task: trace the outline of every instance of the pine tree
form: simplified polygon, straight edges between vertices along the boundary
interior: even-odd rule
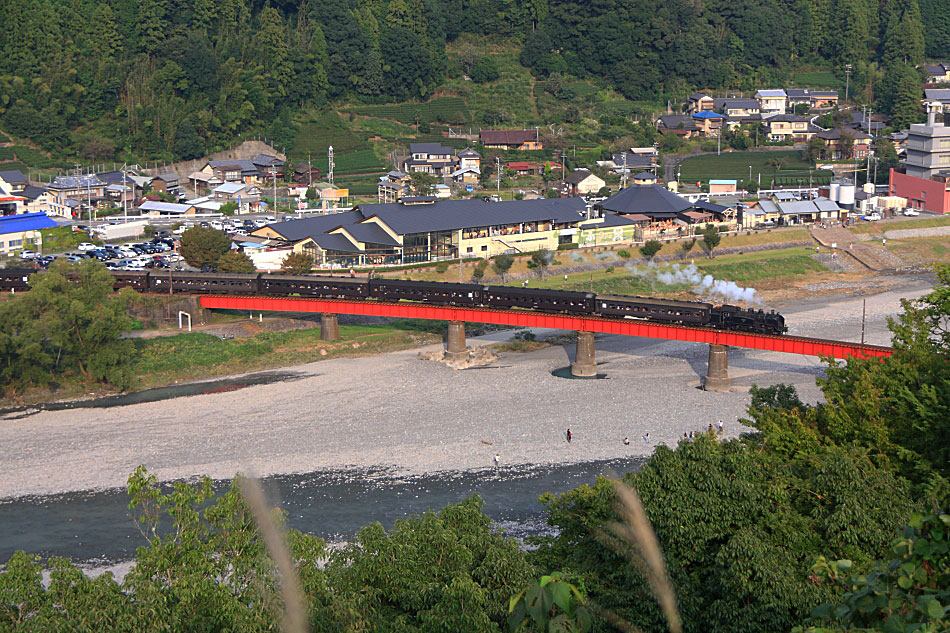
[[[260,14],[260,25],[255,35],[255,52],[264,69],[266,75],[270,80],[270,88],[274,96],[286,96],[287,92],[286,88],[293,75],[293,68],[288,59],[288,47],[284,30],[284,25],[278,10],[272,7],[265,7]]]
[[[888,21],[885,27],[881,48],[882,52],[881,56],[885,65],[890,66],[899,63],[916,65],[922,62],[924,55],[923,27],[920,10],[917,0],[889,0],[882,12]]]
[[[166,0],[140,0],[136,31],[139,41],[139,50],[148,53],[156,53],[164,39],[167,26],[166,15]]]

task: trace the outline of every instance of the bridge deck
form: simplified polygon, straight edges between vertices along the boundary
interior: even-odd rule
[[[886,357],[894,352],[888,347],[803,337],[745,333],[719,330],[710,328],[660,324],[647,321],[544,313],[521,309],[507,309],[426,305],[421,303],[348,300],[314,299],[301,297],[285,297],[204,295],[199,298],[203,308],[268,311],[329,313],[437,320],[478,322],[503,325],[597,332],[658,339],[687,341],[814,356],[828,356],[836,358],[859,357]]]

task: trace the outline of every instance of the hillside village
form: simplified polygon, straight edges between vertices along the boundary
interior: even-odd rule
[[[944,109],[950,114],[950,88],[925,88],[928,122],[885,135],[887,118],[866,110],[841,109],[839,93],[832,90],[762,89],[747,97],[695,92],[681,105],[682,114],[662,114],[653,123],[661,141],[650,147],[631,147],[582,165],[537,128],[472,130],[463,149],[436,142],[413,142],[392,156],[391,170],[379,175],[375,196],[353,195],[346,186],[334,184],[334,152],[330,146],[325,171],[311,161],[290,162],[285,154],[258,142],[259,153],[241,158],[240,153],[150,169],[122,168],[59,175],[45,182],[31,181],[19,170],[0,171],[1,204],[5,215],[25,215],[33,224],[6,223],[0,253],[41,246],[36,220],[41,216],[64,222],[95,218],[184,223],[186,227],[231,215],[266,214],[285,213],[285,220],[261,227],[231,223],[234,247],[248,254],[259,270],[275,269],[288,252],[307,253],[318,268],[392,265],[620,243],[639,244],[692,237],[713,226],[723,233],[795,225],[852,223],[863,217],[884,217],[923,210],[950,213],[950,194],[940,138],[950,138],[950,127],[944,126]],[[688,183],[664,167],[683,160],[665,149],[667,137],[690,145],[716,143],[715,155],[738,154],[754,140],[760,151],[791,149],[811,158],[813,169],[791,186],[750,167],[746,178],[714,178]],[[875,174],[885,144],[903,161],[897,170]]]

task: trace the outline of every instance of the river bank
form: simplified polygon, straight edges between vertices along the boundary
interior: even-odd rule
[[[555,346],[524,354],[505,354],[492,366],[456,371],[437,363],[418,360],[418,349],[362,358],[341,358],[293,367],[295,380],[161,401],[98,409],[44,411],[6,422],[0,446],[4,458],[0,472],[0,498],[122,487],[132,469],[143,463],[162,480],[185,479],[200,475],[226,480],[238,472],[283,476],[337,468],[386,468],[400,476],[491,467],[496,454],[502,466],[576,463],[650,455],[657,444],[675,444],[683,435],[724,419],[728,438],[745,430],[736,421],[744,415],[750,384],[790,383],[797,385],[806,401],[820,398],[814,379],[824,371],[818,359],[750,350],[730,349],[730,372],[736,389],[728,393],[703,392],[697,388],[708,358],[706,345],[598,335],[597,360],[606,380],[562,380],[551,373],[570,364],[573,347]],[[860,340],[862,297],[849,296],[790,306],[786,311],[793,334]],[[866,341],[887,345],[886,318],[899,312],[899,298],[922,295],[930,286],[925,277],[905,278],[902,286],[867,298]],[[573,442],[563,440],[567,427],[573,430]],[[507,336],[495,333],[482,344]]]

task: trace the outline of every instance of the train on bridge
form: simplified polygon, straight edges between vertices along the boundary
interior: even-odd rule
[[[667,324],[706,327],[732,331],[777,335],[787,332],[784,318],[780,313],[698,301],[684,301],[634,296],[603,295],[585,292],[506,286],[338,276],[297,276],[274,274],[250,274],[137,271],[112,271],[116,291],[128,287],[140,292],[160,293],[298,296],[307,298],[394,301],[410,301],[438,305],[510,309],[517,308],[543,312],[614,318],[630,318]],[[35,271],[28,269],[2,269],[0,273],[0,290],[28,291],[28,279]]]

